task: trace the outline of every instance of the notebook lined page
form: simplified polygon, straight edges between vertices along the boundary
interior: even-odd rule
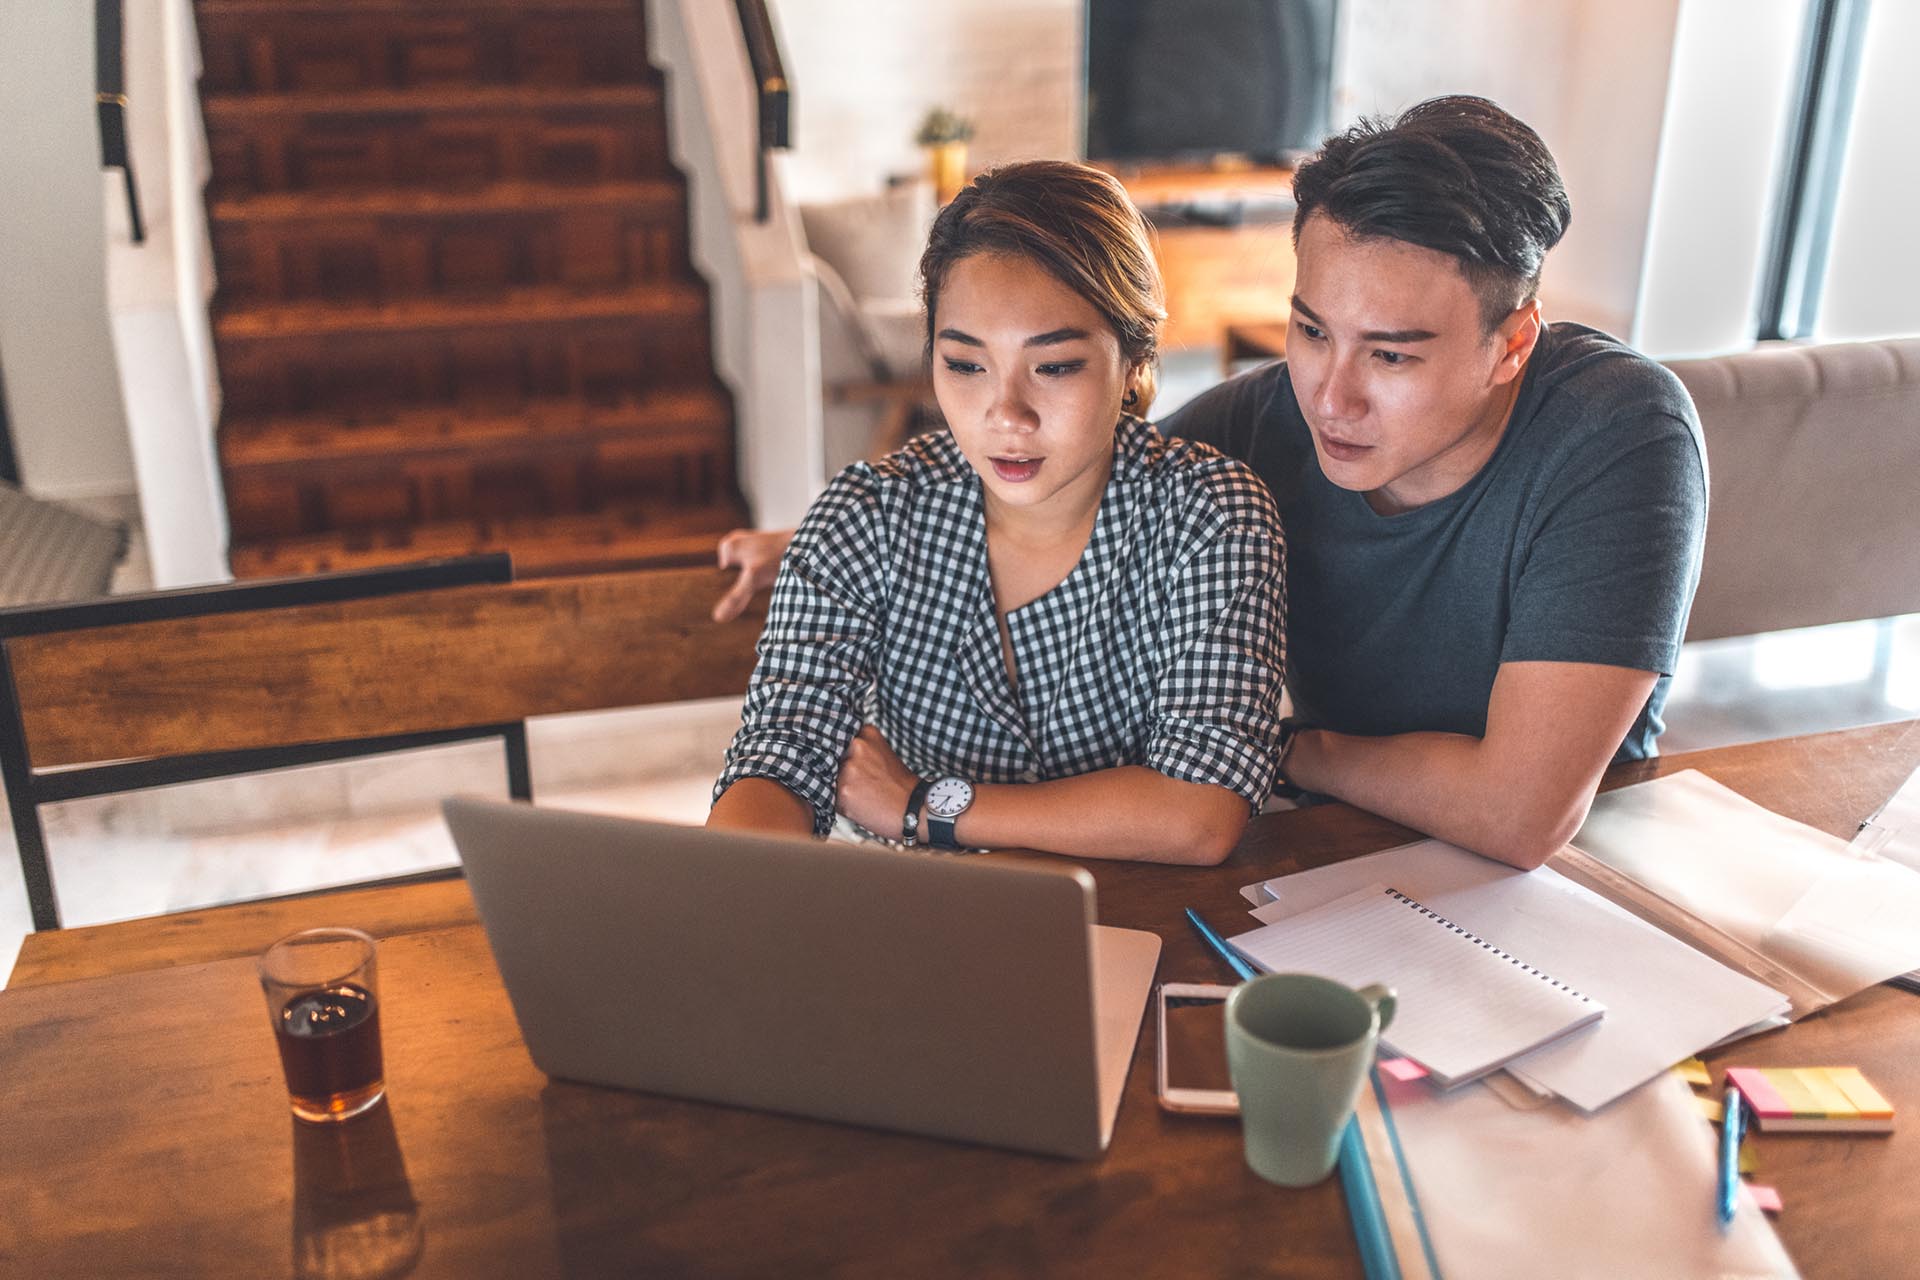
[[[1228,941],[1263,971],[1312,973],[1355,987],[1379,982],[1396,990],[1398,1009],[1380,1041],[1394,1052],[1418,1060],[1443,1088],[1471,1079],[1601,1018],[1605,1007],[1389,887],[1376,885]]]

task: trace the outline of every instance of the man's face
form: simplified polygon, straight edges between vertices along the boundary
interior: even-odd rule
[[[1500,439],[1539,325],[1537,305],[1530,303],[1512,313],[1490,337],[1483,329],[1480,302],[1453,257],[1393,239],[1356,239],[1318,212],[1302,228],[1287,354],[1294,395],[1311,430],[1322,472],[1337,486],[1364,493],[1375,510],[1386,514],[1424,505],[1457,490],[1481,470]]]

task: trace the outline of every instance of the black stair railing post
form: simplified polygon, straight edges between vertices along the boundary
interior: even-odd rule
[[[756,221],[765,222],[770,214],[768,152],[790,147],[791,87],[766,0],[736,0],[736,10],[740,21],[756,90],[757,102],[755,147]]]
[[[146,236],[129,146],[124,60],[124,27],[123,0],[96,0],[96,101],[101,147],[101,167],[121,169],[128,206],[132,243],[143,244]]]

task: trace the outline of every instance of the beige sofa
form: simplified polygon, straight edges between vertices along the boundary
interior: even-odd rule
[[[1710,512],[1701,580],[1686,638],[1699,640],[1920,611],[1920,338],[1822,346],[1774,344],[1734,356],[1669,362],[1698,405],[1706,437],[1710,477]]]

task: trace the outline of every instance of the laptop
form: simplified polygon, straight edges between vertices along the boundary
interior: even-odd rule
[[[1093,1159],[1108,1147],[1161,948],[1156,934],[1096,926],[1094,881],[1079,867],[990,858],[947,857],[842,844],[723,832],[458,797],[442,805],[494,956],[535,1066],[554,1077],[1048,1154]]]

